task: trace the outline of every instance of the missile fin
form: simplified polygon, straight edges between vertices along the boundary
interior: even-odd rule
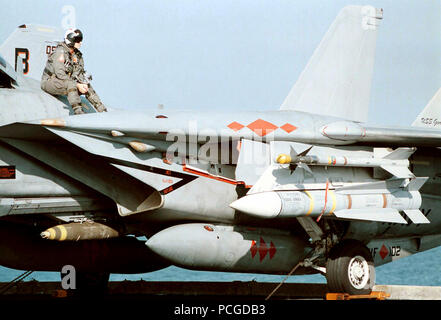
[[[339,218],[344,219],[357,220],[370,221],[383,222],[394,223],[407,224],[406,220],[401,216],[398,210],[390,208],[386,208],[382,209],[348,209],[338,210],[334,212],[334,215]]]
[[[297,157],[306,156],[308,152],[312,149],[313,146],[306,147],[309,145],[300,144],[301,150],[299,154],[295,149],[294,149],[292,145],[290,145],[290,155],[291,159],[295,159]],[[299,164],[292,164],[288,167],[291,171],[291,175],[297,168],[297,167],[302,169],[313,175],[312,171],[307,164],[301,163],[297,163]]]
[[[306,171],[312,175],[313,175],[313,173],[309,166],[307,164],[303,163],[299,163],[298,165],[297,163],[297,167],[298,167]]]
[[[304,156],[311,150],[313,146],[309,144],[297,143],[293,143],[290,143],[290,154],[293,159],[296,156]]]
[[[386,171],[398,178],[414,178],[415,176],[407,167],[391,165],[381,165],[381,168]]]
[[[407,187],[408,191],[418,191],[424,184],[428,179],[428,177],[416,177],[413,179],[411,179]]]
[[[414,224],[426,224],[431,222],[424,216],[424,215],[420,210],[416,209],[406,209],[408,210],[403,210],[405,214],[409,217]]]
[[[370,182],[336,188],[334,192],[341,194],[361,194],[384,193],[391,193],[404,188],[409,191],[418,191],[424,184],[427,181],[428,177],[415,177],[410,179],[400,178],[395,178],[374,182]]]
[[[383,159],[396,160],[405,160],[409,158],[416,150],[416,148],[414,148],[400,147],[389,153],[385,156],[384,155]]]
[[[311,146],[308,148],[304,150],[297,154],[293,148],[294,147],[290,146],[291,150],[291,157],[294,158],[293,156],[306,156],[312,148],[314,146]]]
[[[290,149],[290,153],[291,159],[295,158],[298,154],[292,146],[291,144]]]
[[[354,185],[341,187],[335,189],[335,192],[342,194],[360,194],[383,193],[391,193],[397,190],[402,186],[406,179],[400,179],[392,179],[373,182],[362,183]]]

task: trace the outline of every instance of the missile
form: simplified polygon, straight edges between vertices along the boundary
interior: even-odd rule
[[[418,190],[424,178],[417,178],[417,181],[409,183],[408,188],[400,188],[389,190],[385,188],[376,190],[374,187],[382,183],[369,183],[352,189],[347,187],[333,190],[272,191],[249,194],[229,204],[232,208],[258,217],[265,218],[298,217],[309,216],[314,217],[324,215],[350,219],[402,223],[407,223],[398,212],[403,210],[414,223],[429,223],[427,219],[419,210],[422,200]],[[397,179],[398,182],[405,179]]]
[[[89,240],[93,240],[115,238],[119,236],[119,232],[111,227],[95,222],[85,222],[83,223],[73,223],[58,225],[41,232],[40,236],[44,239],[59,241],[70,241]]]
[[[310,249],[304,240],[288,232],[275,229],[263,228],[251,228],[239,226],[205,224],[200,223],[193,223],[173,226],[156,233],[146,243],[147,247],[160,256],[171,262],[172,264],[190,269],[197,269],[230,272],[242,272],[284,274],[288,273]]]
[[[380,167],[384,165],[390,165],[408,167],[409,165],[409,160],[396,160],[373,158],[350,158],[343,156],[318,156],[314,155],[306,156],[296,156],[292,158],[291,155],[281,154],[276,158],[276,162],[280,164],[296,164],[303,163],[308,165],[331,166],[342,166],[365,167]]]
[[[281,164],[287,164],[299,166],[312,173],[308,165],[325,166],[336,166],[359,167],[374,167],[382,168],[398,178],[413,178],[416,176],[408,169],[409,165],[409,161],[408,159],[416,150],[416,148],[398,148],[381,158],[370,158],[338,156],[330,155],[326,156],[320,155],[305,155],[311,150],[309,149],[298,155],[292,147],[290,154],[280,154],[276,157],[275,162]]]
[[[317,216],[321,214],[329,215],[338,210],[347,209],[361,209],[365,208],[374,209],[391,208],[399,210],[412,209],[418,209],[421,204],[421,194],[417,191],[398,191],[392,194],[344,194],[346,195],[338,194],[333,190],[308,190],[303,191],[274,191],[251,194],[234,201],[230,206],[235,209],[249,214],[265,218],[311,216]]]

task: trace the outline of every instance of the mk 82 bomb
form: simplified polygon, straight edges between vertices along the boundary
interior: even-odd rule
[[[100,223],[94,222],[84,222],[82,223],[73,223],[58,225],[50,228],[42,232],[40,236],[45,239],[59,241],[70,241],[89,240],[93,240],[115,238],[119,236],[119,232],[111,227]]]

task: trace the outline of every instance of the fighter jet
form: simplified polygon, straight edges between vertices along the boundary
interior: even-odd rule
[[[65,265],[72,265],[86,278],[93,276],[105,284],[109,273],[144,273],[174,265],[194,270],[295,275],[319,273],[325,276],[330,291],[354,294],[369,294],[375,283],[375,267],[441,245],[441,215],[436,213],[441,200],[439,184],[440,131],[441,91],[437,93],[410,127],[373,126],[366,124],[377,34],[384,11],[370,6],[347,6],[340,11],[279,110],[250,112],[178,111],[162,110],[140,111],[118,110],[73,116],[65,97],[53,97],[43,92],[28,75],[33,72],[39,76],[43,63],[30,58],[42,52],[50,53],[56,31],[53,27],[21,25],[2,47],[0,103],[1,113],[0,142],[0,264],[14,269],[58,271]]]

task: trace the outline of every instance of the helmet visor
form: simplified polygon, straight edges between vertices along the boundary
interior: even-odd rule
[[[76,34],[73,39],[73,42],[76,43],[82,42],[83,38],[83,37],[82,33],[76,33]]]

